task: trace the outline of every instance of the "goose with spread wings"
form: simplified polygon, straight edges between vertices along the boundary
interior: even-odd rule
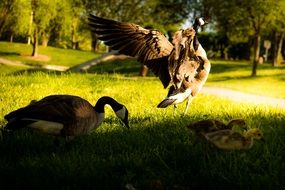
[[[91,31],[98,35],[98,39],[103,40],[106,45],[122,54],[123,54],[138,58],[136,59],[146,65],[161,81],[164,87],[167,88],[172,80],[175,89],[179,89],[185,79],[189,80],[197,75],[198,69],[205,64],[209,63],[206,53],[202,46],[198,43],[195,28],[194,26],[185,30],[179,30],[174,34],[172,44],[162,33],[157,30],[151,29],[146,29],[138,25],[132,23],[122,22],[112,20],[103,18],[90,14],[89,18],[88,18]],[[193,42],[195,45],[195,49],[193,44]],[[198,66],[191,66],[196,65]]]

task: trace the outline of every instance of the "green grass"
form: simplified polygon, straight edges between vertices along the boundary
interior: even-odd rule
[[[32,46],[30,45],[19,43],[0,42],[0,57],[16,61],[20,61],[23,63],[31,65],[36,65],[49,64],[53,65],[72,66],[80,64],[86,61],[94,58],[98,56],[98,54],[93,53],[89,51],[80,51],[76,50],[64,49],[49,47],[45,47],[39,46],[38,54],[46,56],[50,59],[48,61],[31,59],[32,58],[28,55],[31,55],[32,51]]]
[[[4,115],[27,104],[33,99],[39,99],[51,94],[71,94],[80,96],[95,104],[98,98],[104,95],[109,95],[126,105],[130,113],[130,130],[126,130],[118,120],[110,108],[106,107],[106,118],[101,127],[89,135],[76,138],[70,145],[54,146],[52,137],[32,131],[24,130],[0,136],[0,189],[17,189],[21,188],[38,189],[125,189],[124,186],[129,183],[138,189],[199,189],[203,187],[209,189],[284,189],[285,166],[284,162],[285,152],[285,119],[285,111],[264,106],[236,103],[210,95],[200,94],[192,101],[191,106],[186,116],[181,116],[185,105],[179,105],[177,115],[173,116],[171,107],[166,109],[159,109],[155,106],[164,98],[167,92],[157,78],[152,76],[144,78],[137,77],[140,65],[132,61],[115,61],[91,68],[88,72],[82,74],[38,71],[20,67],[0,66],[0,128],[5,125]],[[212,61],[212,69],[206,85],[231,88],[252,93],[284,98],[285,90],[284,78],[285,74],[284,67],[274,68],[268,65],[259,65],[257,78],[250,78],[251,67],[248,63]],[[257,127],[264,132],[266,143],[255,142],[253,148],[247,151],[237,151],[227,152],[217,150],[187,130],[186,126],[195,121],[210,118],[218,119],[226,122],[234,118],[244,118],[250,128]],[[89,52],[48,48],[40,49],[40,53],[51,57],[50,62],[38,64],[54,64],[72,66],[96,56]],[[28,61],[20,55],[30,51],[25,44],[12,44],[0,42],[0,56],[12,60]]]
[[[247,62],[239,62],[217,61],[212,61],[212,68],[209,77],[207,81],[207,85],[212,86],[222,87],[229,88],[245,92],[266,96],[276,97],[281,98],[285,98],[285,65],[280,66],[275,68],[268,64],[259,65],[257,72],[257,77],[250,77],[252,68],[251,64]]]
[[[0,108],[0,126],[6,125],[3,116],[13,110],[26,105],[33,99],[38,99],[51,94],[72,94],[81,96],[94,104],[100,96],[109,95],[126,105],[130,113],[130,130],[125,129],[115,116],[111,109],[106,106],[106,119],[100,128],[87,136],[78,137],[68,146],[55,147],[51,137],[31,131],[24,130],[9,134],[5,133],[0,141],[0,187],[4,189],[17,189],[21,188],[38,189],[122,189],[129,183],[138,189],[195,189],[203,187],[210,189],[284,189],[285,166],[284,162],[285,150],[284,110],[275,109],[263,106],[252,106],[248,104],[237,104],[217,97],[199,94],[193,101],[186,117],[181,116],[185,105],[179,106],[177,115],[173,116],[171,107],[166,109],[159,109],[155,106],[163,99],[167,92],[156,78],[125,77],[121,74],[76,74],[68,73],[64,74],[51,72],[26,72],[19,74],[0,75],[0,91],[1,95]],[[258,127],[264,132],[266,143],[256,142],[251,150],[227,152],[217,150],[187,130],[186,126],[192,122],[207,118],[215,118],[226,122],[234,118],[244,118],[250,127]]]
[[[215,60],[211,60],[212,66],[206,86],[210,86],[228,88],[240,91],[259,95],[275,97],[280,98],[285,98],[285,65],[278,67],[274,68],[268,64],[258,65],[258,77],[250,77],[252,69],[252,65],[248,62],[228,61]],[[140,68],[140,63],[130,60],[132,61],[115,61],[107,62],[103,64],[92,67],[88,72],[99,73],[110,73],[108,74],[117,73],[122,74],[126,76],[137,76],[139,72]],[[149,76],[154,76],[150,71]]]
[[[236,61],[225,61],[211,60],[212,66],[210,74],[206,84],[208,86],[223,87],[250,93],[255,94],[280,98],[285,98],[285,65],[275,68],[268,64],[259,65],[257,72],[258,76],[254,78],[250,77],[252,68],[251,63],[243,61],[242,62]],[[20,55],[26,55],[31,53],[32,47],[25,44],[4,42],[0,42],[0,57],[2,57],[11,60],[21,61],[28,64],[47,64],[68,66],[72,67],[73,66],[94,58],[99,55],[91,52],[61,49],[50,47],[40,47],[39,54],[47,55],[51,60],[47,62],[32,60]],[[88,70],[89,73],[112,74],[117,73],[126,76],[137,76],[139,72],[141,64],[133,60],[125,60],[121,61],[111,61],[95,66]],[[3,73],[15,72],[19,70],[23,70],[23,68],[17,69],[15,68],[10,70],[0,65],[0,70],[4,69]],[[149,76],[154,76],[151,72]]]

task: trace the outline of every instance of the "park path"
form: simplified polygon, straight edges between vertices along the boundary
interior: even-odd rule
[[[259,105],[268,105],[272,107],[278,108],[285,109],[285,99],[269,97],[265,96],[256,95],[242,92],[225,88],[214,87],[204,86],[201,92],[201,93],[213,95],[229,99],[230,100],[238,102],[242,102]]]
[[[0,64],[6,65],[17,66],[33,68],[38,68],[50,70],[59,71],[65,71],[69,69],[69,67],[57,65],[50,65],[46,64],[42,65],[33,66],[25,64],[19,61],[13,61],[3,58],[0,57]]]

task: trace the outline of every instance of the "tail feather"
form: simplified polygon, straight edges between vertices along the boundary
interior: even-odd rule
[[[167,98],[165,99],[156,106],[159,108],[166,108],[168,106],[173,104],[176,100],[177,99],[171,99]]]
[[[10,119],[4,128],[6,130],[15,130],[26,127],[26,126],[30,125],[30,124],[35,122],[35,120],[30,120],[14,119]]]

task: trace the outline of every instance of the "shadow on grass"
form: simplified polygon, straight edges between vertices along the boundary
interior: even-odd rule
[[[117,61],[111,61],[96,65],[87,70],[86,73],[91,73],[104,74],[108,73],[109,74],[121,74],[127,76],[139,76],[140,69],[142,64],[134,60],[119,60]],[[32,68],[20,70],[9,74],[9,75],[13,75],[28,74],[32,74],[38,72],[51,73],[58,74],[67,73],[71,73],[73,72],[69,70],[67,71],[55,71],[42,68],[41,67],[40,69],[41,65],[31,65],[37,68]],[[151,71],[150,73],[149,71],[149,75],[152,75]]]
[[[52,188],[65,189],[125,189],[124,187],[128,182],[138,189],[196,189],[200,188],[217,189],[239,189],[243,188],[252,189],[282,189],[284,165],[281,164],[285,153],[281,151],[285,135],[284,128],[280,127],[285,123],[275,123],[277,132],[267,127],[266,135],[268,136],[266,144],[255,143],[253,148],[248,151],[223,152],[213,148],[207,143],[188,131],[185,126],[191,122],[191,118],[166,118],[160,121],[155,121],[150,117],[144,117],[130,118],[130,131],[119,124],[116,117],[108,117],[101,128],[89,135],[76,138],[68,147],[64,146],[56,147],[52,142],[52,137],[24,130],[9,135],[2,140],[0,144],[1,159],[0,174],[1,187],[7,186],[12,189],[22,187],[48,189]],[[260,120],[264,123],[272,123],[272,118],[265,118],[256,114],[255,118]]]
[[[232,63],[230,64],[220,63],[222,64],[218,63],[214,63],[216,64],[212,64],[211,71],[210,71],[212,74],[228,72],[235,71],[245,71],[245,70],[250,72],[251,70],[251,65],[249,64]]]
[[[87,72],[90,73],[97,73],[101,74],[105,73],[114,74],[114,73],[121,74],[129,76],[138,76],[142,65],[143,64],[135,60],[131,59],[132,60],[122,60],[108,61],[101,64],[96,65],[90,68]],[[151,71],[150,73],[149,71],[149,75],[152,75]]]
[[[16,52],[1,52],[0,50],[0,56],[20,56],[20,53]]]
[[[7,74],[8,75],[12,76],[27,74],[32,74],[41,72],[44,73],[52,74],[56,75],[60,75],[64,73],[69,73],[64,71],[63,71],[47,70],[49,69],[39,68],[31,68],[27,69],[24,69],[20,70]]]

